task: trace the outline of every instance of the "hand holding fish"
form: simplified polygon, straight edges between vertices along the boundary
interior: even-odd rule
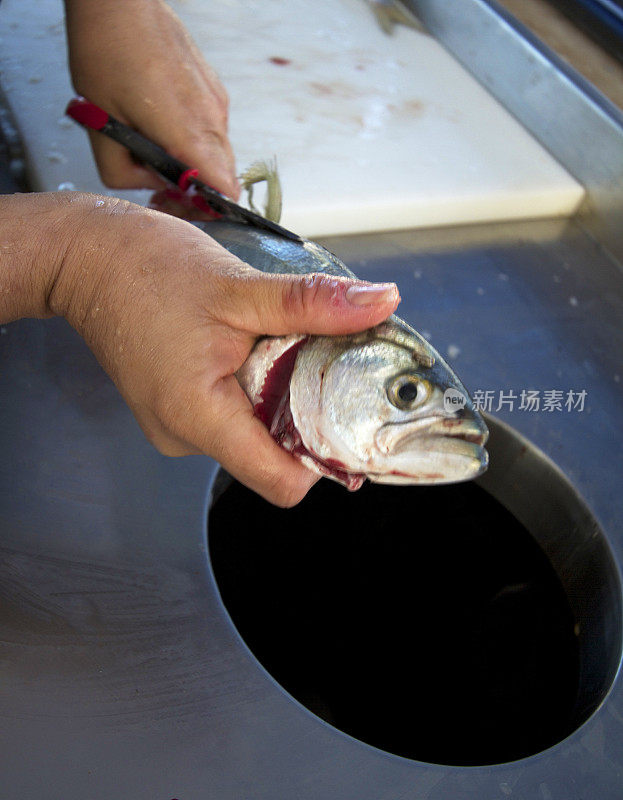
[[[65,0],[70,67],[75,88],[79,93],[147,136],[183,162],[191,164],[199,170],[199,177],[225,194],[235,199],[240,195],[235,175],[234,158],[227,134],[228,116],[228,96],[217,75],[205,61],[179,20],[163,0]],[[136,163],[123,147],[96,132],[91,132],[91,145],[104,183],[113,188],[163,188],[164,182],[152,172]]]
[[[0,197],[0,323],[23,317],[65,316],[84,338],[115,383],[149,439],[162,452],[173,456],[204,452],[220,461],[234,476],[272,502],[287,507],[299,501],[318,478],[272,439],[235,377],[261,333],[279,336],[293,333],[348,334],[378,324],[392,313],[400,300],[395,284],[374,284],[328,275],[267,275],[247,265],[188,222],[115,199],[66,192]]]

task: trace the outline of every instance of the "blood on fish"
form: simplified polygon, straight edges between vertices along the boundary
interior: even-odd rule
[[[330,458],[328,459],[324,459],[323,462],[325,464],[329,467],[336,470],[341,471],[346,471],[346,465],[342,462],[336,459]]]
[[[296,343],[275,360],[267,373],[260,393],[261,401],[254,406],[254,413],[269,429],[272,436],[279,445],[300,459],[306,457],[312,460],[324,475],[334,477],[345,485],[350,491],[354,491],[362,485],[366,478],[366,474],[350,472],[345,469],[345,464],[335,459],[322,460],[306,448],[294,423],[290,407],[290,395],[289,386],[299,349],[308,340],[305,338]]]
[[[349,491],[357,491],[365,481],[366,477],[365,473],[360,473],[350,472],[345,469],[345,464],[337,460],[333,459],[320,460],[318,457],[312,456],[319,468],[325,475],[334,477],[345,485]]]
[[[463,436],[457,437],[467,442],[477,444],[483,444],[483,438],[482,434],[464,434]]]
[[[190,186],[187,190],[183,191],[176,187],[168,187],[154,193],[149,202],[149,207],[162,212],[188,220],[212,220],[220,218],[221,214],[215,211],[201,195],[197,193],[194,187]]]
[[[304,338],[293,345],[274,361],[267,373],[260,394],[261,400],[254,408],[255,415],[270,429],[277,410],[285,395],[289,390],[289,386],[299,348],[308,340]]]
[[[275,56],[269,58],[270,62],[276,65],[283,66],[291,64],[291,60],[286,58]]]
[[[345,485],[349,491],[357,491],[366,480],[366,474],[347,471],[343,463],[334,459],[321,459],[315,455],[309,452],[309,457],[313,459],[317,467],[324,475],[335,478]]]
[[[307,449],[295,424],[292,415],[290,405],[290,394],[288,389],[286,394],[281,400],[270,425],[270,432],[277,443],[289,452],[300,459],[307,458],[313,461],[317,468],[323,475],[335,478],[345,485],[349,491],[354,491],[360,488],[366,478],[365,474],[346,471],[344,463],[334,459],[323,460]]]

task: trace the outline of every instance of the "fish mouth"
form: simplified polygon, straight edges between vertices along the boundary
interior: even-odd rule
[[[488,454],[484,447],[488,438],[488,430],[482,420],[477,418],[456,418],[437,416],[395,424],[389,423],[380,428],[375,438],[375,443],[382,456],[391,461],[393,467],[388,473],[369,475],[370,480],[381,483],[416,483],[429,484],[459,482],[476,478],[488,468]]]
[[[466,420],[449,418],[438,418],[437,421],[431,423],[427,430],[427,435],[438,435],[452,439],[460,440],[469,443],[484,447],[488,439],[489,433],[485,423],[475,419]]]
[[[441,440],[457,440],[483,447],[487,442],[489,433],[485,423],[479,419],[473,418],[464,419],[438,416],[434,416],[400,423],[389,423],[382,426],[376,434],[375,441],[377,448],[384,454],[397,453],[412,446],[415,442],[425,439],[435,438]]]

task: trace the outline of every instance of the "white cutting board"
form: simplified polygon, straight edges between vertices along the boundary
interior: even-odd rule
[[[382,33],[364,0],[170,0],[225,85],[231,97],[231,138],[240,170],[261,157],[277,156],[284,192],[283,225],[308,236],[520,218],[570,215],[579,206],[584,190],[433,38],[413,30],[399,27],[392,38]],[[4,0],[0,7],[0,80],[26,144],[33,187],[48,191],[68,182],[81,190],[102,191],[84,133],[62,115],[72,92],[67,70],[61,0]],[[124,197],[145,203],[145,192],[122,193]],[[275,64],[273,58],[288,60],[288,64]]]

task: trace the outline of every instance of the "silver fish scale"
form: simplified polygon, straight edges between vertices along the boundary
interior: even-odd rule
[[[308,240],[296,242],[266,231],[257,229],[247,225],[219,220],[219,221],[194,223],[234,255],[262,272],[276,274],[308,274],[314,272],[319,272],[339,277],[356,277],[338,258],[321,246]]]

